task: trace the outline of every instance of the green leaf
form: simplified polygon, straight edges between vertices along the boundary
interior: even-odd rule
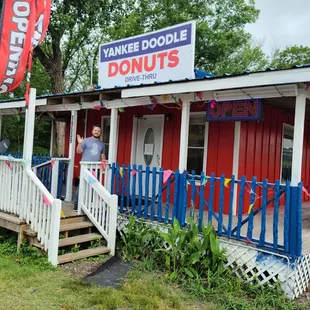
[[[186,268],[185,267],[184,271],[186,274],[187,275],[191,278],[194,278],[194,275],[190,269]]]

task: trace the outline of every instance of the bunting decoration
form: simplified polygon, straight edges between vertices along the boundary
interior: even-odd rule
[[[169,169],[170,170],[165,170],[164,172],[163,179],[163,183],[166,183],[170,176],[172,175],[173,171]]]
[[[6,161],[6,164],[11,171],[12,169],[12,164],[8,161]]]
[[[255,200],[253,203],[249,205],[248,214],[250,214],[254,206],[255,202]],[[256,198],[255,199],[256,201]]]
[[[91,176],[89,176],[88,180],[89,184],[93,184],[97,182],[97,179]]]
[[[121,166],[119,169],[119,174],[122,179],[123,177],[123,169]]]
[[[100,169],[101,173],[103,171],[105,171],[106,167],[106,161],[104,160],[101,161]]]
[[[132,176],[134,176],[139,172],[137,170],[132,170]]]
[[[224,186],[228,188],[228,186],[231,181],[231,179],[225,178],[224,182]]]
[[[93,177],[96,179],[97,179],[97,175],[95,170],[93,168],[92,173]]]
[[[204,187],[208,181],[209,177],[207,176],[205,176],[203,181],[202,184]]]
[[[302,190],[306,195],[310,197],[310,195],[308,191],[307,191],[305,187],[303,187]]]
[[[51,203],[47,196],[44,194],[43,195],[43,200],[44,204],[48,205],[49,207],[51,204]]]
[[[196,92],[195,94],[199,99],[200,100],[202,101],[203,100],[202,97],[202,93],[200,92]]]
[[[99,111],[101,109],[100,105],[96,105],[92,108],[95,110]]]
[[[120,113],[126,112],[125,111],[125,109],[124,108],[120,108],[118,109]]]
[[[168,97],[168,95],[163,95],[163,100],[166,101],[167,101]]]
[[[56,160],[57,159],[53,158],[51,160],[51,164],[54,165],[54,164]]]

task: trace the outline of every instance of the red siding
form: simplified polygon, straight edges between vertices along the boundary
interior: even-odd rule
[[[258,181],[268,178],[268,182],[273,182],[280,177],[282,146],[282,139],[283,123],[293,124],[293,115],[270,107],[265,105],[264,114],[264,121],[260,122],[241,122],[241,130],[239,160],[239,173],[237,177],[239,178],[244,174],[249,181],[255,175]],[[125,112],[119,114],[119,132],[117,161],[121,164],[130,164],[131,155],[133,120],[135,115],[142,115],[161,114],[170,115],[170,119],[165,121],[164,127],[163,152],[162,165],[164,169],[170,169],[175,170],[178,168],[181,118],[181,111],[175,107],[158,105],[153,112],[146,107],[125,108]],[[209,135],[207,155],[207,169],[206,173],[209,175],[213,172],[217,177],[224,173],[226,177],[231,177],[233,162],[234,130],[234,122],[209,122]],[[310,183],[310,121],[307,121],[305,126],[304,149],[304,155],[302,177],[306,188]],[[101,116],[110,114],[109,110],[103,109],[99,111],[95,110],[89,110],[88,115],[87,136],[91,134],[91,129],[94,124],[101,124]],[[84,135],[84,117],[80,117],[78,124],[78,133]],[[191,111],[205,111],[205,106],[200,107],[192,103]],[[79,175],[79,168],[77,168],[80,156],[76,156],[76,163],[75,176]],[[247,211],[248,207],[248,196],[245,201],[244,210]],[[227,212],[227,206],[225,208]]]

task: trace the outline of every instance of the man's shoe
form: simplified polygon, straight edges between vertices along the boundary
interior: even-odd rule
[[[74,204],[74,211],[77,211],[78,209],[78,205]]]

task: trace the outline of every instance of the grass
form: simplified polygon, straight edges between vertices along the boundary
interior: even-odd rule
[[[55,268],[48,264],[45,256],[39,254],[31,248],[24,246],[20,254],[16,254],[16,239],[0,235],[0,309],[28,310],[55,309],[67,310],[90,309],[139,309],[143,310],[154,309],[206,309],[210,310],[217,309],[240,309],[244,310],[261,309],[300,309],[296,304],[287,300],[274,289],[266,289],[260,286],[250,286],[237,279],[233,280],[229,278],[214,278],[219,284],[199,294],[199,283],[186,281],[182,287],[168,281],[161,272],[157,271],[152,263],[147,261],[141,263],[133,270],[129,274],[120,289],[102,288],[87,283],[70,275],[61,267]]]
[[[22,310],[30,309],[34,310],[39,309],[133,309],[219,309],[211,302],[205,302],[203,305],[198,301],[175,286],[166,283],[160,275],[144,271],[138,270],[131,271],[126,280],[119,290],[107,288],[101,288],[85,283],[81,280],[74,279],[67,274],[60,268],[47,267],[46,264],[40,264],[37,260],[24,262],[22,257],[17,258],[15,255],[8,255],[0,257],[0,294],[1,298],[0,309],[9,309]]]

